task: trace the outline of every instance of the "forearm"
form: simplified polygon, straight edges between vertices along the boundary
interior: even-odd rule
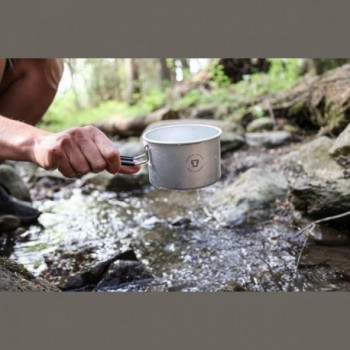
[[[34,148],[36,139],[49,133],[22,122],[21,122],[0,116],[0,160],[7,160],[28,161],[36,163],[36,160],[34,154]]]

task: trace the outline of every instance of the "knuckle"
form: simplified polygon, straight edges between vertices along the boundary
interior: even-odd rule
[[[119,157],[118,152],[114,150],[111,150],[106,152],[106,156],[105,156],[107,161],[109,162],[118,161]]]
[[[96,163],[92,165],[92,168],[94,172],[98,172],[102,171],[106,169],[106,163],[104,162],[96,162]]]
[[[96,130],[98,130],[95,126],[89,125],[88,125],[84,127],[85,130],[90,133],[96,133]]]

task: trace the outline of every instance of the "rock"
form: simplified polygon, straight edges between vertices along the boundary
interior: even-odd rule
[[[337,137],[332,146],[329,150],[330,155],[338,161],[342,166],[346,168],[350,168],[350,124],[348,124],[348,125],[338,137]]]
[[[225,132],[221,137],[221,154],[225,154],[226,153],[235,151],[239,149],[246,144],[245,138],[242,136],[236,133],[232,132]]]
[[[148,165],[143,165],[140,171],[135,174],[117,174],[112,177],[105,188],[106,190],[111,191],[119,192],[120,191],[125,191],[140,190],[151,183],[149,182],[148,169]]]
[[[291,133],[284,131],[271,131],[269,132],[262,132],[246,133],[246,140],[248,145],[251,146],[256,146],[273,147],[277,147],[293,141],[293,137]]]
[[[97,174],[92,173],[85,175],[82,179],[82,183],[85,185],[91,185],[99,187],[103,190],[119,192],[122,191],[126,191],[139,190],[150,184],[148,174],[148,167],[144,164],[141,169],[138,173],[134,174],[119,174],[113,175],[106,171],[101,172]]]
[[[131,249],[122,253],[116,255],[108,260],[104,261],[89,269],[71,277],[62,285],[59,287],[64,291],[69,291],[73,290],[77,291],[81,290],[92,290],[102,279],[104,275],[108,270],[110,265],[117,260],[137,261],[137,258],[135,254]]]
[[[22,265],[8,259],[0,257],[0,292],[17,292],[21,291],[25,292],[30,291],[34,292],[38,291],[59,291],[56,287],[52,285],[43,279],[37,278],[25,269]]]
[[[350,240],[349,233],[344,231],[335,229],[325,224],[317,224],[312,232],[310,232],[310,236],[316,243],[331,246],[335,246],[344,245],[348,244]]]
[[[318,219],[343,213],[350,211],[350,179],[341,179],[331,182],[327,182],[319,179],[305,178],[307,179],[302,179],[294,183],[291,187],[291,196],[290,200],[297,210],[299,210],[311,217]]]
[[[215,193],[212,199],[211,204],[218,220],[233,225],[240,225],[244,223],[251,223],[259,220],[266,219],[269,214],[268,208],[272,206],[277,199],[284,199],[286,195],[288,187],[288,182],[281,174],[258,168],[252,168],[242,174],[238,180]]]
[[[61,174],[58,170],[54,170],[50,171],[43,169],[39,168],[35,174],[35,177],[37,181],[37,185],[47,186],[62,185],[72,183],[76,181],[76,179],[74,178],[68,178]]]
[[[0,183],[7,191],[11,193],[11,195],[21,200],[31,202],[31,199],[28,187],[23,180],[19,175],[14,166],[6,164],[0,164]]]
[[[0,186],[0,216],[3,215],[8,216],[8,215],[12,216],[16,216],[20,221],[22,223],[26,225],[29,224],[36,223],[38,218],[41,214],[41,212],[31,206],[28,202],[20,200],[9,194],[5,191],[3,187]]]
[[[344,169],[339,165],[336,162],[329,154],[329,150],[332,146],[333,142],[330,138],[324,136],[316,139],[311,142],[306,144],[301,147],[297,153],[297,157],[301,163],[304,170],[309,177],[315,177],[327,181],[339,179],[344,177],[343,171]]]
[[[242,292],[246,291],[246,288],[245,288],[240,284],[236,282],[233,281],[228,283],[217,291],[222,292]]]
[[[275,123],[273,119],[269,117],[262,117],[264,118],[259,118],[254,120],[247,125],[246,130],[251,133],[253,132],[270,131],[274,129]]]
[[[96,291],[100,291],[115,290],[129,283],[144,281],[148,281],[153,278],[152,274],[148,271],[142,263],[138,261],[125,261],[117,260],[110,265],[108,270],[101,281],[98,284],[94,290]]]
[[[0,215],[0,233],[2,232],[6,232],[14,230],[20,226],[21,224],[21,220],[17,216],[11,215]]]
[[[217,105],[209,105],[207,106],[199,106],[192,109],[190,114],[190,118],[193,119],[208,119],[212,118],[216,115],[218,107]]]

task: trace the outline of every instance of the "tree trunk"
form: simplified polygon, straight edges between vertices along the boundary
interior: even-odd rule
[[[133,58],[127,58],[129,59],[125,59],[126,67],[126,73],[127,79],[126,86],[126,99],[130,105],[136,104],[140,97],[141,89],[139,78],[139,67],[138,60]]]
[[[171,80],[171,74],[170,69],[167,64],[167,60],[165,58],[161,58],[159,59],[160,67],[160,79],[162,83],[165,82],[170,82]]]
[[[242,80],[243,76],[246,75],[258,72],[267,72],[271,64],[266,59],[252,58],[241,59],[229,58],[224,58],[219,60],[219,65],[221,65],[225,74],[233,83]]]
[[[66,62],[67,65],[69,70],[72,82],[71,84],[71,88],[74,95],[74,100],[75,108],[78,110],[82,109],[82,106],[80,101],[80,97],[75,84],[75,77],[77,73],[76,70],[76,59],[67,59]]]

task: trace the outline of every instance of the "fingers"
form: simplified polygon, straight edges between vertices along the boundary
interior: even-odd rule
[[[139,165],[130,166],[126,166],[122,165],[119,170],[119,173],[128,174],[132,174],[138,172],[141,168],[141,166]]]
[[[121,165],[119,153],[107,136],[95,127],[89,126],[87,127],[73,128],[62,133],[49,136],[53,138],[48,142],[53,145],[52,158],[54,159],[47,162],[51,165],[54,164],[63,175],[68,177],[72,177],[86,174],[90,172],[99,172],[106,170],[113,174],[117,173],[132,174],[140,170],[140,165],[130,166]]]

